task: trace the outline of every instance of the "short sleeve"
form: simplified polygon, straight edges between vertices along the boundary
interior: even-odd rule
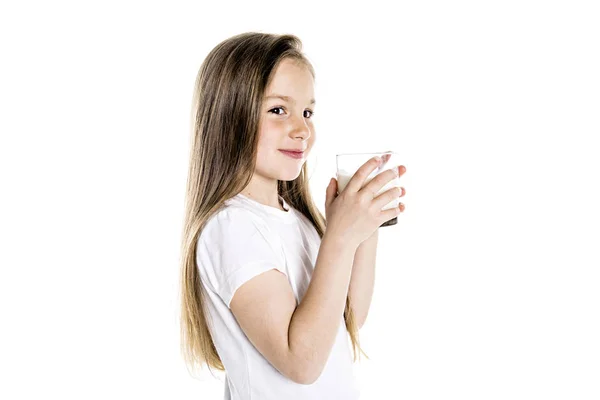
[[[277,269],[286,275],[280,248],[279,241],[257,215],[245,209],[231,207],[220,211],[211,218],[205,226],[198,241],[197,254],[198,263],[201,264],[200,272],[205,274],[204,279],[208,281],[212,288],[229,308],[234,294],[239,287],[252,278],[271,269]]]

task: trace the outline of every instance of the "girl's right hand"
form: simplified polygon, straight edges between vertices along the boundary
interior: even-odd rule
[[[383,207],[402,194],[400,187],[394,187],[375,197],[376,193],[391,180],[399,176],[399,167],[387,170],[377,175],[363,187],[367,178],[380,164],[376,156],[361,166],[352,177],[342,192],[336,198],[337,188],[337,181],[333,178],[326,190],[326,232],[328,236],[334,235],[349,245],[358,246],[369,237],[385,222],[395,217],[401,212],[400,208],[396,207],[382,211]]]

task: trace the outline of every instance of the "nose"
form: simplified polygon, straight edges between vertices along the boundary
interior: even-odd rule
[[[303,119],[300,123],[296,122],[294,128],[291,133],[291,135],[295,140],[295,138],[299,138],[303,140],[307,140],[311,135],[311,132],[307,124]]]

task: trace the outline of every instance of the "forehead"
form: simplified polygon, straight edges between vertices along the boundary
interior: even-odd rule
[[[294,60],[283,60],[277,67],[265,93],[265,97],[268,98],[275,96],[289,102],[300,101],[306,101],[310,102],[314,100],[314,83],[312,75],[307,67],[301,63]]]

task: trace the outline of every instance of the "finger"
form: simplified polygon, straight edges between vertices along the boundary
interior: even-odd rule
[[[382,163],[380,167],[380,168],[385,166],[390,159],[392,155],[391,152],[387,152],[386,154],[382,155]]]
[[[404,165],[400,165],[398,168],[399,172],[399,176],[402,176],[406,171],[406,167]]]
[[[381,211],[380,216],[381,218],[380,225],[384,223],[397,216],[403,212],[405,207],[401,202],[398,207],[394,207],[383,211]]]
[[[373,207],[376,207],[377,209],[381,209],[388,204],[398,198],[403,194],[403,190],[399,187],[394,187],[388,190],[387,190],[375,198],[373,202]]]
[[[378,157],[373,157],[361,166],[354,174],[348,183],[344,190],[351,192],[358,192],[363,185],[367,178],[380,164]]]
[[[395,167],[380,173],[376,176],[366,185],[361,189],[361,192],[372,193],[377,193],[388,183],[394,179],[398,177],[398,171],[397,167]]]

